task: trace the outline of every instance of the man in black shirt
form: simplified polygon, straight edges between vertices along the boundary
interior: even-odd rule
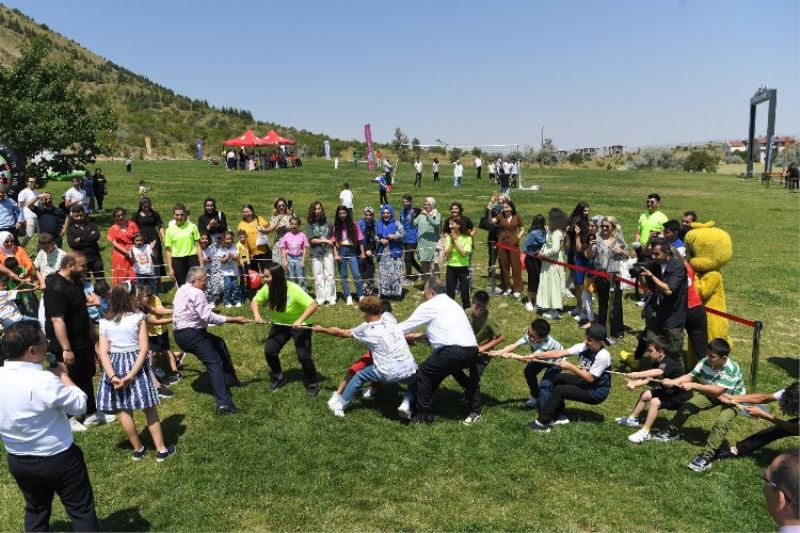
[[[688,284],[686,269],[681,260],[672,256],[670,244],[664,238],[652,238],[649,242],[652,254],[652,260],[642,263],[640,283],[646,283],[650,291],[642,315],[645,320],[645,329],[640,336],[635,356],[638,361],[644,355],[649,340],[657,336],[662,336],[668,345],[666,351],[669,357],[676,361],[685,370],[682,354],[688,295],[687,296]]]
[[[94,330],[88,312],[83,287],[83,277],[87,267],[86,257],[80,253],[70,252],[64,256],[60,270],[47,278],[44,295],[45,315],[45,330],[49,343],[49,348],[67,367],[69,377],[87,396],[87,418],[96,412],[94,389],[92,382],[95,370]]]
[[[85,256],[88,274],[94,274],[95,280],[104,278],[104,268],[100,252],[100,248],[98,242],[100,238],[100,231],[95,223],[88,221],[88,216],[82,206],[74,206],[71,210],[71,215],[67,230],[67,241],[71,249]]]
[[[30,210],[37,215],[38,219],[40,233],[48,233],[53,236],[58,247],[62,249],[62,232],[66,216],[63,210],[53,205],[52,196],[49,192],[44,192],[37,198],[31,198],[27,205]],[[38,199],[41,205],[35,205]]]

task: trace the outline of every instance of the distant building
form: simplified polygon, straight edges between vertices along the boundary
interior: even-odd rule
[[[797,139],[792,136],[785,135],[783,136],[777,136],[773,137],[773,149],[776,154],[781,153],[788,147],[796,143]],[[724,143],[723,147],[726,154],[731,154],[739,152],[746,152],[748,148],[746,140],[732,140]],[[766,158],[767,142],[766,136],[761,136],[756,139],[756,145],[758,152],[757,158],[759,163],[764,163]]]
[[[579,153],[584,160],[588,160],[598,156],[599,148],[595,147],[586,147],[580,148],[575,150],[575,152]]]
[[[732,154],[738,152],[746,152],[747,148],[747,144],[746,141],[740,140],[734,140],[728,141],[724,144],[724,150],[726,154]]]
[[[604,151],[606,156],[610,156],[621,155],[624,153],[624,145],[613,145],[611,146],[604,147]]]

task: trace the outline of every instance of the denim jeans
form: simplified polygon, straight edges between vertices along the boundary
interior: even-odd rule
[[[225,305],[233,305],[241,302],[238,275],[224,275],[224,287],[223,300]]]
[[[376,370],[374,365],[370,365],[357,373],[351,378],[342,394],[341,401],[344,406],[348,405],[359,388],[366,382],[383,382]],[[412,404],[416,391],[416,374],[412,375],[397,382],[407,384],[408,387],[403,397],[403,401]]]
[[[143,274],[141,275],[137,274],[136,283],[137,287],[145,286],[149,286],[151,288],[152,294],[156,295],[159,294],[156,275],[154,274]]]
[[[341,258],[339,267],[342,289],[345,298],[350,296],[350,287],[347,274],[348,266],[356,286],[356,295],[359,299],[363,294],[363,286],[360,275],[358,249],[354,246],[340,246],[339,253]]]
[[[295,256],[286,254],[288,276],[289,280],[294,282],[301,286],[304,290],[306,289],[305,272],[304,265],[302,261],[303,255]]]
[[[552,388],[554,379],[561,371],[560,367],[545,364],[538,362],[529,362],[524,369],[524,374],[531,396],[538,398],[538,404],[540,408],[547,404]],[[544,369],[544,373],[540,382],[537,379],[537,375]]]

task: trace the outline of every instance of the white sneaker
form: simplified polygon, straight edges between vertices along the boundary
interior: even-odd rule
[[[499,287],[495,287],[494,289],[494,293],[499,295],[503,294],[504,291]]]
[[[636,302],[636,305],[640,307],[644,307],[646,302],[644,301],[646,300],[641,300]]]
[[[525,407],[530,408],[532,409],[537,407],[538,405],[538,398],[532,396],[524,403]]]
[[[517,299],[519,299],[521,295],[519,292],[513,292],[512,296]]]
[[[463,422],[464,425],[471,425],[481,420],[482,419],[482,415],[478,413],[471,413]]]
[[[224,308],[225,307],[226,308],[230,308],[234,307],[230,304],[225,304]]]
[[[570,421],[567,417],[562,415],[563,416],[559,416],[556,420],[551,423],[554,425],[563,425],[568,424],[571,422]]]
[[[568,289],[565,289],[563,295],[567,298],[573,298],[575,297],[573,293],[573,292]]]
[[[362,398],[365,399],[369,399],[376,395],[377,391],[371,386],[364,390],[362,394]]]
[[[70,418],[69,420],[70,428],[72,432],[83,432],[87,431],[87,427],[75,418]]]
[[[242,307],[242,303],[241,302],[237,302],[234,306],[234,307],[238,308]]]
[[[353,300],[351,296],[347,296],[346,301],[346,305],[351,306],[353,305]]]
[[[334,299],[335,300],[331,300],[327,303],[329,303],[329,305],[334,305],[336,304],[336,300]]]
[[[397,410],[399,416],[407,420],[411,420],[411,408],[409,402],[403,401],[400,405]]]
[[[344,408],[340,401],[333,404],[331,404],[330,401],[328,406],[334,415],[334,416],[339,417],[345,417]]]
[[[640,444],[647,441],[651,439],[651,434],[649,431],[639,430],[628,437],[628,440],[633,443]]]
[[[328,407],[329,406],[332,410],[335,404],[341,404],[341,396],[338,392],[334,392],[331,396],[327,403]]]
[[[530,312],[534,312],[535,310],[535,309],[532,303],[529,301],[530,302],[526,302],[525,307],[526,310]]]
[[[512,293],[513,292],[509,289],[502,293],[502,295],[506,296],[510,296]]]
[[[116,420],[116,415],[97,412],[85,418],[83,424],[86,428],[94,425],[100,425],[112,422]]]

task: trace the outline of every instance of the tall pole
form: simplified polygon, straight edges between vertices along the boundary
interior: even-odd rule
[[[540,154],[539,158],[540,162],[540,180],[543,176],[543,166],[544,144],[544,127],[542,127],[541,130],[541,137]]]

